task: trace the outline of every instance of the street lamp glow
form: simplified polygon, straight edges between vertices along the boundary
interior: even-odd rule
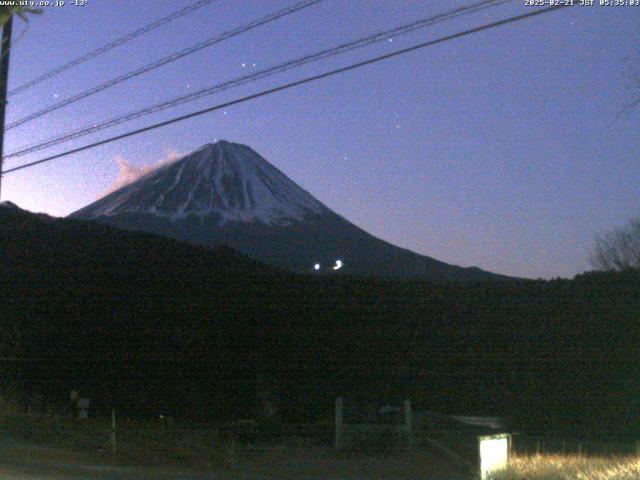
[[[333,268],[333,270],[338,270],[343,267],[343,264],[341,260],[336,260],[336,264]]]
[[[318,271],[319,269],[320,271],[320,265],[321,264],[317,263],[314,266],[314,270]]]

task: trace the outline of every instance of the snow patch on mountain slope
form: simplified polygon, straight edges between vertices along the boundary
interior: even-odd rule
[[[284,174],[247,146],[221,141],[212,144],[208,144],[179,160],[145,174],[137,180],[121,188],[77,212],[72,216],[86,218],[106,217],[130,213],[155,215],[175,221],[191,216],[217,218],[220,225],[230,222],[260,222],[270,225],[288,225],[302,221],[309,215],[327,213],[329,209],[307,192],[299,187]]]

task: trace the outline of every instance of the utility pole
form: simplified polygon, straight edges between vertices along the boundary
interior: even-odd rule
[[[0,49],[0,201],[1,199],[1,190],[3,166],[5,122],[7,99],[9,64],[11,44],[12,28],[13,15],[12,14],[2,28],[2,41]]]

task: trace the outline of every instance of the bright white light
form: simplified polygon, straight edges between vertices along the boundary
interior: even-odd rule
[[[320,270],[320,264],[318,263],[317,262],[314,266],[314,268],[316,271]]]
[[[341,260],[336,260],[336,264],[333,268],[333,270],[340,270],[338,269],[342,268],[343,264]]]
[[[489,479],[489,475],[507,466],[509,449],[509,435],[493,435],[491,436],[479,437],[480,463],[481,480]]]

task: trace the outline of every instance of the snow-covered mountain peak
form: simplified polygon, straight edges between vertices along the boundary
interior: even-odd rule
[[[307,216],[329,213],[329,209],[300,187],[249,147],[222,140],[212,144],[207,144],[190,154],[170,164],[162,166],[77,212],[73,216],[88,218],[107,217],[125,214],[145,214],[177,220],[193,216],[215,218],[220,225],[230,222],[261,222],[268,225],[290,225],[304,220]]]

